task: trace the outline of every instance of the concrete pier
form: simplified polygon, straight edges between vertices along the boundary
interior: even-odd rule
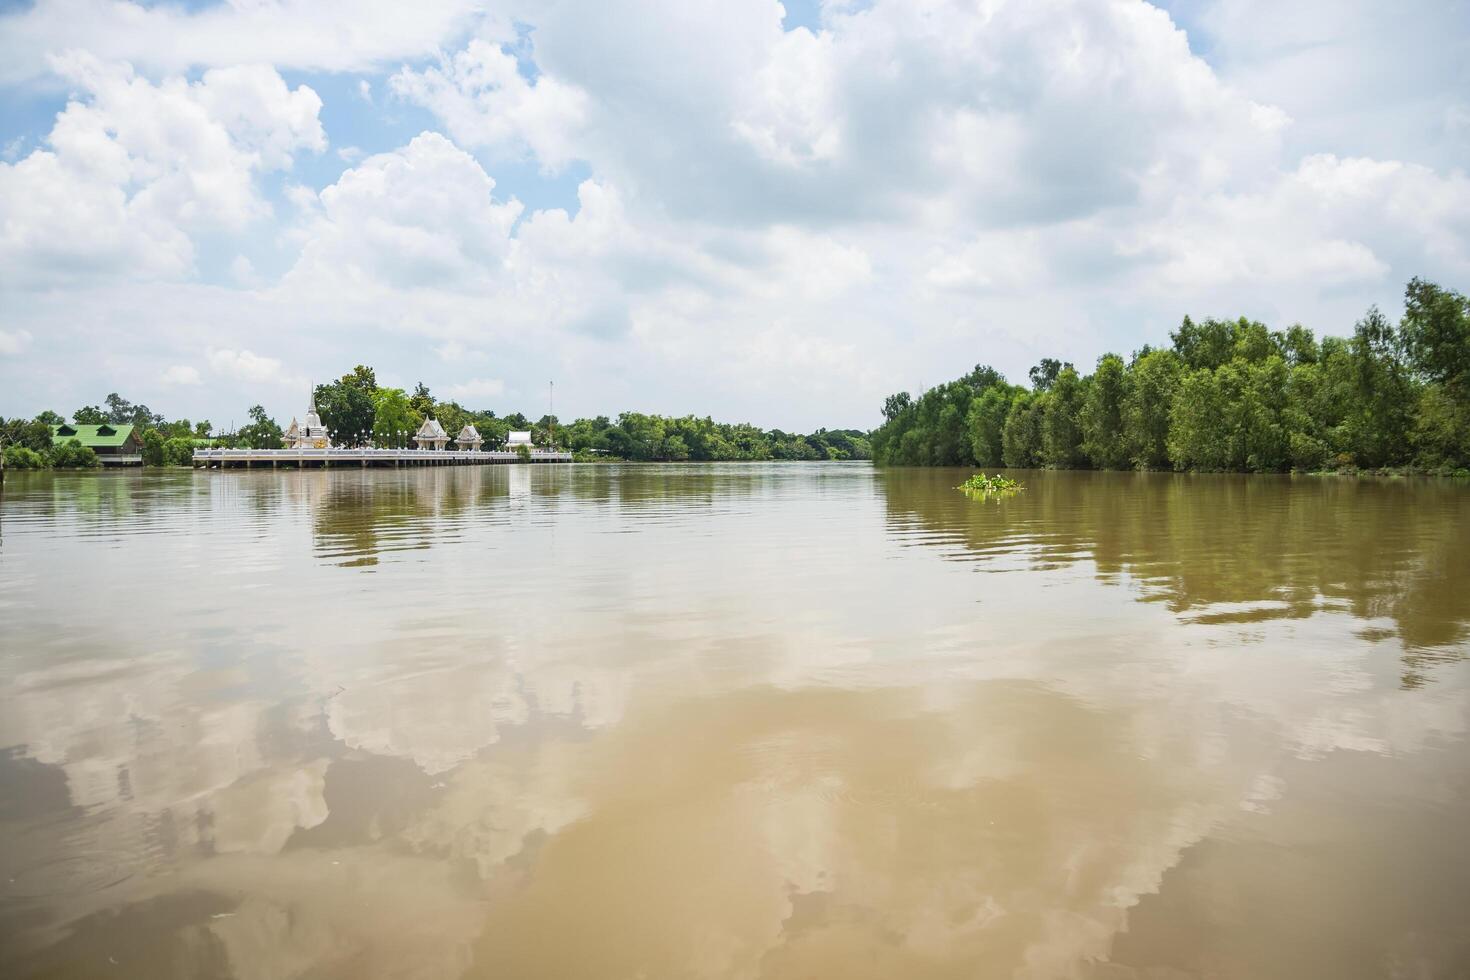
[[[195,468],[220,469],[268,464],[274,468],[285,466],[328,468],[333,464],[356,464],[364,468],[372,466],[427,466],[513,464],[521,461],[516,452],[403,449],[366,449],[330,448],[326,449],[288,449],[268,450],[246,449],[196,449],[192,455]],[[570,452],[532,450],[530,458],[531,463],[564,463],[573,461]]]

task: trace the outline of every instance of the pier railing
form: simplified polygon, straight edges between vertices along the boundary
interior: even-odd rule
[[[356,465],[362,466],[475,465],[515,463],[521,460],[517,452],[363,448],[332,448],[323,449],[196,449],[192,455],[195,467],[216,468],[262,465],[280,466],[285,465],[307,466]],[[572,462],[570,452],[537,449],[530,452],[531,463]]]

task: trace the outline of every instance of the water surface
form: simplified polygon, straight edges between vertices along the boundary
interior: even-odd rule
[[[1470,488],[1452,482],[1025,472],[1023,494],[977,501],[953,490],[964,472],[875,470],[860,464],[698,466],[536,466],[374,471],[9,475],[0,523],[0,974],[24,977],[966,978],[1459,977],[1470,975]]]

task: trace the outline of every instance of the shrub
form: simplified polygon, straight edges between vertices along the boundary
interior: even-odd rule
[[[82,445],[78,439],[71,439],[67,443],[54,447],[51,454],[51,465],[56,468],[86,469],[100,467],[101,463],[92,449]]]
[[[149,429],[144,433],[142,450],[141,454],[144,465],[149,466],[161,466],[165,464],[164,451],[165,441],[163,435],[156,429]]]
[[[46,468],[47,464],[46,457],[32,449],[21,445],[11,445],[4,448],[4,466],[9,469],[26,470],[37,470]]]
[[[529,463],[531,460],[531,451],[529,446],[521,445],[516,448],[516,453],[519,462]]]
[[[193,439],[186,437],[176,437],[167,440],[163,445],[163,457],[165,465],[178,466],[191,466],[193,461]]]

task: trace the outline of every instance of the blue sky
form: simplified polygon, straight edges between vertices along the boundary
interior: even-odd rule
[[[983,361],[1018,379],[1042,356],[1078,361],[1161,341],[1182,315],[1243,315],[1341,334],[1373,303],[1394,314],[1409,276],[1470,286],[1470,55],[1463,4],[1418,2],[1411,13],[1365,2],[1277,4],[1246,0],[996,2],[724,2],[684,0],[524,3],[265,0],[247,5],[41,0],[0,10],[0,413],[68,412],[115,390],[171,415],[238,421],[254,402],[289,418],[307,385],[366,361],[386,380],[499,411],[537,408],[554,377],[562,416],[633,410],[707,414],[786,428],[874,425],[884,394],[946,380]]]

